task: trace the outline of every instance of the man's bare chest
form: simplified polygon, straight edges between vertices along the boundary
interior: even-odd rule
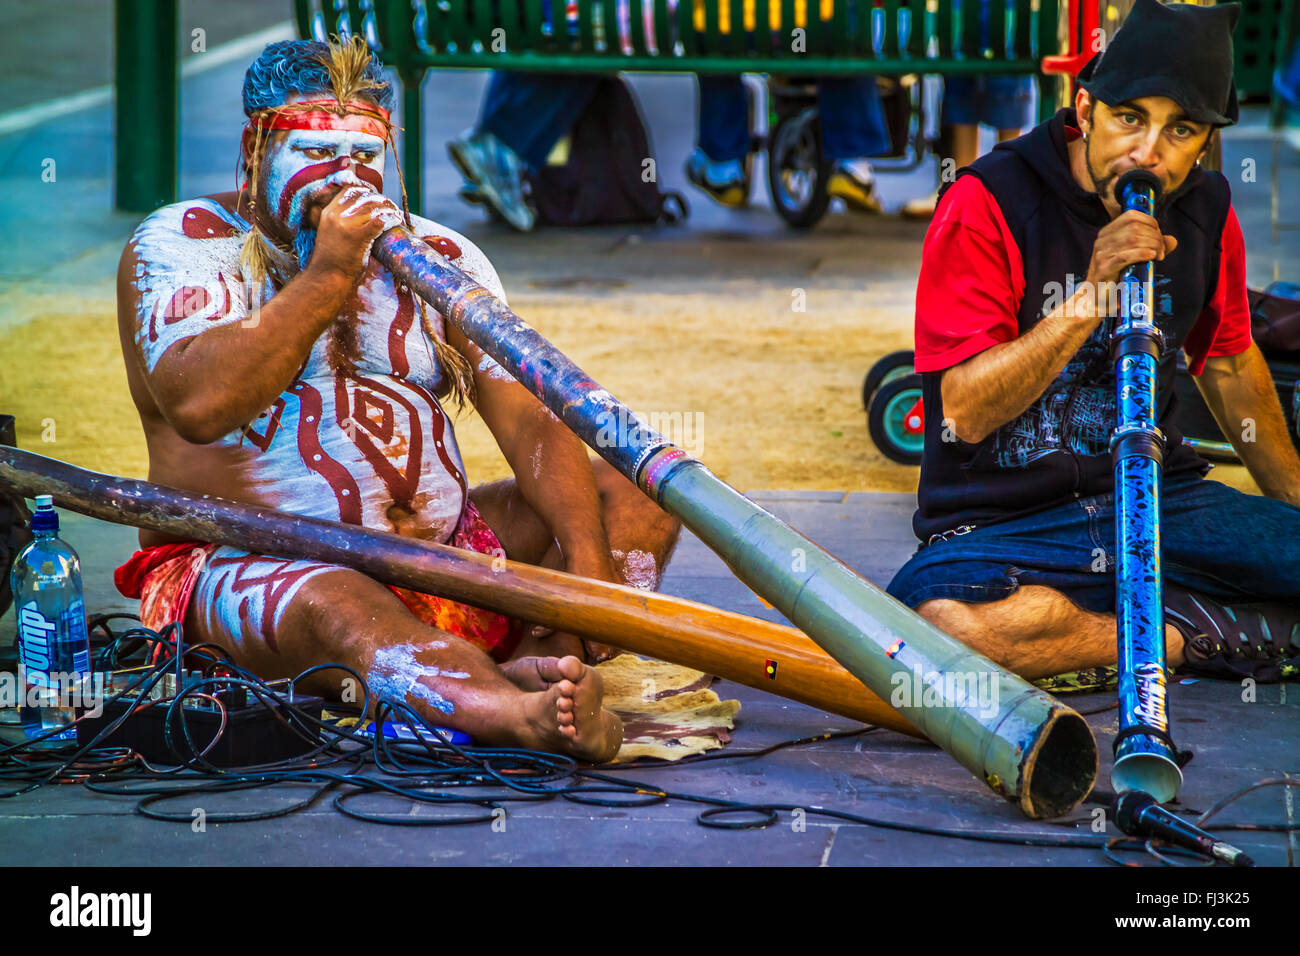
[[[306,380],[358,375],[392,377],[408,381],[419,387],[436,392],[441,384],[441,375],[431,339],[444,337],[442,317],[420,299],[403,283],[398,282],[376,263],[372,262],[363,277],[314,347],[300,376]]]

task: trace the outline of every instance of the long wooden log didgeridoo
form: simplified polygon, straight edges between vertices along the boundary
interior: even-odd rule
[[[703,464],[647,427],[628,409],[489,292],[400,226],[384,233],[372,246],[375,257],[537,396],[574,433],[721,556],[735,574],[883,700],[896,688],[925,684],[925,692],[900,695],[899,713],[995,791],[1013,801],[1031,818],[1060,815],[1078,804],[1091,790],[1097,771],[1096,745],[1088,725],[1076,712],[971,650],[877,588],[847,566],[718,479]],[[993,707],[976,703],[967,689],[983,681]]]
[[[923,738],[922,734],[795,628],[676,598],[509,561],[412,538],[192,493],[157,484],[98,473],[0,444],[0,489],[27,497],[51,493],[59,507],[96,518],[195,540],[224,544],[277,557],[307,559],[354,568],[383,583],[444,596],[691,667],[847,717]]]

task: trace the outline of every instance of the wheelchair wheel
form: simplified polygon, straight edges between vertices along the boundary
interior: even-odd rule
[[[874,364],[865,376],[863,387],[863,408],[868,409],[875,391],[884,384],[914,372],[914,352],[910,350],[900,350],[886,355]]]
[[[768,158],[768,180],[773,203],[780,217],[794,228],[810,228],[824,216],[829,206],[828,183],[831,165],[823,158],[817,110],[810,106],[794,116],[781,119],[769,137]]]
[[[916,374],[909,374],[882,385],[872,397],[868,410],[868,429],[874,443],[886,457],[901,464],[920,465],[924,443],[924,419],[920,404],[922,397],[921,377]]]

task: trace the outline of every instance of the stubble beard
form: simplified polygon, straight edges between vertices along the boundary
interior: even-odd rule
[[[1118,196],[1113,195],[1113,188],[1119,177],[1116,173],[1104,178],[1099,178],[1094,171],[1091,159],[1091,138],[1084,140],[1085,152],[1085,162],[1089,176],[1099,197],[1109,196],[1116,203],[1122,206]],[[1195,169],[1175,189],[1167,192],[1162,190],[1154,206],[1154,212],[1160,212],[1192,187]]]

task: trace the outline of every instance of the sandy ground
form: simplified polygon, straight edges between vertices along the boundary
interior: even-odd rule
[[[877,451],[868,435],[859,396],[863,374],[879,356],[911,345],[911,312],[900,303],[843,290],[808,290],[806,312],[794,312],[789,290],[727,281],[710,293],[668,294],[617,289],[577,288],[560,293],[507,290],[514,309],[647,421],[708,464],[722,478],[738,488],[913,492],[920,469],[896,465]],[[0,409],[17,417],[19,446],[88,468],[133,477],[147,475],[144,442],[127,389],[114,316],[110,283],[69,294],[46,293],[27,303],[31,321],[0,336]],[[455,426],[469,475],[475,484],[511,475],[482,420],[470,412],[461,416]],[[1212,476],[1245,491],[1259,492],[1243,467],[1217,466]]]

